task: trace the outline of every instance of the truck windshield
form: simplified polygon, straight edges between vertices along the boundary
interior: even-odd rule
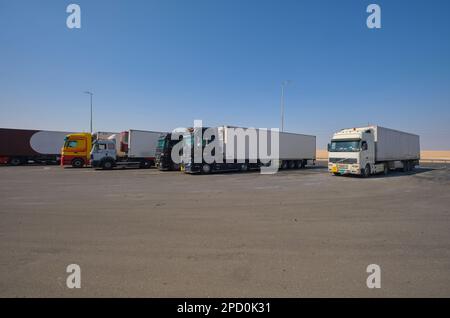
[[[329,152],[356,152],[360,151],[360,140],[342,140],[338,141],[336,140],[332,140]]]
[[[78,144],[76,140],[71,140],[73,141],[67,140],[66,139],[64,146],[64,148],[77,148]]]
[[[162,149],[160,150],[164,149],[165,144],[166,142],[165,138],[162,138],[158,140],[158,144],[157,148]]]

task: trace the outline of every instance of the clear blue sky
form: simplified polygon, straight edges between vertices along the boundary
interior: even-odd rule
[[[423,149],[450,149],[450,1],[379,1],[347,0],[343,1],[217,0],[98,1],[93,0],[43,1],[0,0],[0,127],[29,128],[74,131],[87,131],[89,127],[89,97],[82,92],[88,89],[94,92],[94,130],[118,131],[132,128],[167,131],[177,127],[192,126],[194,119],[202,119],[206,125],[226,124],[253,127],[279,127],[280,83],[287,78],[295,82],[286,89],[286,131],[317,134],[319,147],[324,148],[333,131],[343,128],[371,123],[421,134]],[[72,31],[66,27],[66,6],[71,3],[80,4],[82,12],[82,29]],[[371,30],[366,27],[366,6],[371,3],[380,4],[382,11],[382,30]]]

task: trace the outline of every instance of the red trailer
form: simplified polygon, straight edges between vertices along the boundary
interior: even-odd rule
[[[4,128],[0,128],[0,164],[9,164],[15,166],[31,162],[36,163],[55,164],[59,163],[61,149],[64,143],[64,137],[71,132],[65,132],[38,130],[10,129]]]

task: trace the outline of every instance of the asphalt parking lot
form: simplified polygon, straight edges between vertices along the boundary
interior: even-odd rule
[[[0,297],[83,297],[87,296],[162,297],[450,297],[450,166],[442,164],[425,164],[414,172],[406,174],[399,172],[367,179],[331,176],[323,166],[302,170],[287,170],[274,175],[261,175],[257,172],[191,176],[180,173],[137,169],[106,171],[87,169],[64,169],[54,166],[0,167]],[[81,289],[68,289],[66,285],[66,266],[73,263],[81,266]],[[368,289],[366,285],[366,268],[370,263],[381,266],[381,289]]]

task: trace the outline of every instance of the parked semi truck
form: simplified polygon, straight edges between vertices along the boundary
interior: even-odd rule
[[[173,141],[172,139],[173,133],[163,133],[159,138],[156,150],[155,158],[156,160],[155,164],[158,169],[162,171],[176,170],[180,170],[180,163],[172,158],[172,150],[174,146],[178,143],[182,141],[183,136],[181,135]],[[182,148],[179,154],[180,158],[182,155]]]
[[[151,131],[134,130],[131,130],[110,136],[108,139],[101,139],[94,142],[91,153],[91,165],[94,167],[99,167],[103,169],[111,169],[118,166],[124,167],[127,166],[136,166],[142,168],[149,168],[155,164],[155,154],[159,137],[164,133]]]
[[[64,138],[69,132],[38,130],[12,129],[4,128],[0,128],[0,163],[13,165],[15,166],[32,162],[34,163],[57,164],[59,161],[61,148],[64,143]]]
[[[381,173],[388,174],[390,170],[400,168],[404,171],[409,171],[419,164],[420,154],[420,139],[418,135],[412,134],[378,126],[368,126],[366,127],[343,129],[335,133],[332,138],[331,142],[328,146],[329,155],[328,162],[328,170],[335,175],[353,174],[367,177],[373,174]]]
[[[112,132],[96,132],[92,134],[82,132],[84,133],[75,133],[67,134],[64,139],[64,144],[61,150],[61,166],[70,165],[75,168],[80,168],[89,165],[90,158],[90,154],[92,149],[93,142],[97,140],[101,140],[106,139],[117,133]]]
[[[244,150],[242,154],[234,151],[234,157],[228,157],[226,147],[236,147],[236,139],[234,139],[234,130],[239,127],[225,126],[220,126],[213,129],[217,130],[214,137],[207,141],[203,136],[201,141],[197,139],[200,134],[196,133],[196,129],[202,129],[202,137],[207,128],[194,128],[184,134],[183,139],[183,153],[181,169],[187,173],[202,173],[206,174],[219,171],[246,171],[260,168],[269,164],[265,161],[270,157],[261,157],[259,154],[259,129],[250,129],[256,132],[257,140],[250,141],[250,138],[246,139]],[[293,169],[304,168],[309,164],[315,164],[316,156],[316,136],[301,134],[283,132],[279,132],[279,155],[275,163],[281,169]],[[195,149],[194,145],[201,145],[202,150],[211,142],[217,139],[224,146],[221,151],[223,155],[222,161],[206,162],[203,157],[203,162],[195,163]],[[252,148],[258,149],[254,155],[248,150]],[[270,152],[270,138],[265,142]],[[245,128],[239,128],[245,130]]]

